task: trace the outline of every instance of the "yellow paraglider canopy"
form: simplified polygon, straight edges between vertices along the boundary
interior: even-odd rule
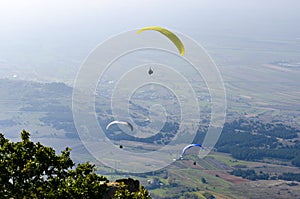
[[[180,39],[173,33],[170,31],[164,28],[157,26],[148,26],[150,27],[145,27],[138,30],[137,32],[138,34],[146,30],[152,30],[157,31],[164,35],[174,43],[178,50],[180,54],[181,55],[183,56],[185,52],[184,46]]]

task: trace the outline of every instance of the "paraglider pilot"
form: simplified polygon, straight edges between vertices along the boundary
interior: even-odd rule
[[[153,70],[150,66],[148,73],[150,75],[152,75],[153,74]]]

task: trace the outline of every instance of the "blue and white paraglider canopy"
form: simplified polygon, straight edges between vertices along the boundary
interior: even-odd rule
[[[183,157],[183,156],[188,149],[192,147],[198,147],[202,148],[202,145],[200,144],[191,144],[187,145],[186,147],[184,147],[180,156],[180,159],[184,158]]]

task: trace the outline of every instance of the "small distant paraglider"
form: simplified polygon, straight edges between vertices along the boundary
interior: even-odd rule
[[[123,121],[119,121],[115,120],[117,121],[113,121],[109,123],[106,127],[106,129],[107,131],[110,127],[111,126],[115,124],[127,125],[131,130],[132,132],[133,130],[133,128],[132,124],[128,123],[130,122]],[[122,149],[123,147],[123,145],[119,145],[119,148]]]
[[[169,30],[168,30],[165,28],[157,26],[150,26],[142,28],[137,31],[137,34],[139,34],[144,31],[153,30],[151,31],[156,31],[167,37],[176,47],[178,50],[180,55],[183,56],[184,56],[185,52],[185,50],[184,46],[182,42],[179,38],[179,37]],[[150,67],[149,71],[148,69],[148,74],[151,76],[153,73],[153,69]]]
[[[110,127],[111,126],[115,124],[128,125],[126,126],[130,127],[131,131],[133,131],[133,127],[132,124],[128,123],[130,122],[122,121],[118,121],[116,120],[111,122],[106,126],[106,130],[108,130]]]
[[[153,69],[150,67],[148,71],[148,75],[149,73],[150,77],[153,73]]]
[[[200,147],[202,149],[203,148],[201,144],[191,144],[187,145],[186,147],[184,147],[180,156],[179,159],[182,160],[184,155],[187,150],[193,147]],[[193,164],[195,167],[197,165],[196,161],[194,161]]]
[[[184,147],[180,156],[180,159],[184,158],[183,157],[183,156],[187,150],[193,147],[198,147],[202,148],[202,145],[200,144],[191,144],[187,145],[186,147]],[[195,166],[195,161],[194,164]]]

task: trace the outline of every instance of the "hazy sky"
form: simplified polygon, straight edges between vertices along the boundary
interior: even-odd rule
[[[7,60],[13,64],[26,65],[31,65],[37,68],[49,65],[66,65],[79,64],[91,49],[109,37],[124,31],[151,25],[163,26],[183,33],[192,37],[200,42],[209,43],[215,41],[215,37],[222,38],[230,37],[235,38],[286,40],[294,40],[299,42],[300,34],[300,28],[299,24],[300,18],[300,0],[253,0],[249,1],[235,0],[128,0],[62,0],[0,0],[0,60]]]
[[[1,32],[5,32],[9,34],[20,32],[46,33],[43,31],[66,31],[74,33],[83,31],[79,29],[86,29],[90,31],[102,29],[108,34],[129,29],[151,25],[159,25],[164,26],[184,32],[195,30],[209,33],[216,30],[225,32],[230,31],[243,33],[243,31],[249,31],[256,28],[258,33],[276,29],[281,33],[292,30],[280,30],[280,28],[285,29],[292,29],[299,34],[299,24],[300,16],[299,11],[300,5],[300,1],[296,0],[253,0],[249,1],[233,0],[190,0],[184,1],[180,0],[129,0],[125,1],[119,0],[104,0],[96,1],[92,0],[88,1],[84,0],[67,0],[63,1],[53,0],[49,1],[37,0],[2,0],[0,4],[0,18]]]

